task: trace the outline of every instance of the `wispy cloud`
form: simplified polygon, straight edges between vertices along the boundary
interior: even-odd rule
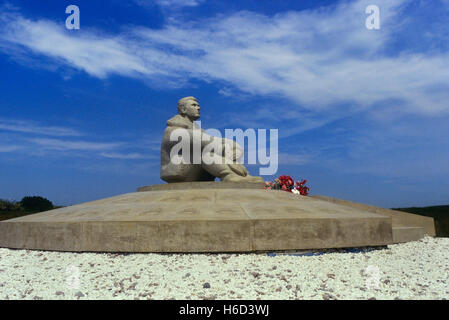
[[[115,37],[106,37],[90,33],[80,37],[72,37],[67,34],[62,27],[53,22],[45,20],[34,21],[26,19],[14,13],[3,13],[0,17],[0,22],[2,26],[9,26],[10,29],[0,35],[0,39],[9,43],[22,45],[36,53],[46,55],[56,60],[55,63],[66,63],[70,66],[84,70],[88,73],[99,78],[103,78],[112,73],[127,75],[146,74],[150,74],[151,70],[143,64],[141,58],[137,57],[121,43],[120,39]],[[2,47],[7,48],[7,44],[4,43]]]
[[[155,4],[160,6],[162,7],[173,8],[190,7],[194,7],[199,5],[205,1],[206,0],[135,0],[135,1],[138,5],[145,6],[150,6]]]
[[[52,126],[43,126],[31,121],[2,119],[0,119],[0,130],[25,133],[38,134],[46,135],[51,136],[78,136],[82,135],[80,132],[71,128]]]
[[[155,30],[142,27],[130,27],[121,34],[109,35],[83,29],[76,35],[67,33],[63,25],[46,20],[31,20],[16,14],[3,13],[0,38],[4,45],[18,46],[51,58],[56,62],[84,71],[93,76],[103,78],[111,74],[118,74],[145,79],[150,82],[161,78],[169,84],[182,83],[182,79],[194,79],[217,80],[248,94],[277,95],[287,98],[302,108],[316,111],[334,109],[346,105],[347,111],[373,107],[388,100],[397,101],[403,111],[427,114],[447,113],[449,94],[447,80],[449,76],[449,53],[445,51],[427,53],[404,50],[394,55],[388,52],[388,44],[397,36],[407,37],[407,31],[402,29],[401,23],[404,13],[403,5],[412,2],[407,0],[381,2],[382,30],[366,30],[364,9],[371,1],[359,0],[319,9],[277,14],[273,17],[247,12],[238,12],[228,16],[193,22],[187,25],[171,22],[163,30]]]
[[[0,152],[3,153],[16,151],[22,149],[22,146],[18,145],[0,145]]]
[[[154,158],[147,155],[145,155],[141,153],[127,153],[109,152],[101,152],[100,155],[107,158],[122,159],[139,159]]]
[[[46,149],[59,150],[63,151],[64,150],[80,150],[99,151],[113,149],[119,146],[121,143],[102,143],[86,141],[73,141],[57,139],[36,138],[29,140],[35,143]]]
[[[53,156],[71,157],[75,156],[104,158],[122,160],[159,159],[155,152],[158,154],[160,147],[160,141],[156,142],[154,138],[135,141],[112,141],[100,142],[90,140],[88,136],[80,131],[64,127],[47,126],[40,123],[24,120],[0,119],[0,141],[2,141],[0,148],[0,153],[15,153],[44,156],[50,154]],[[79,140],[78,136],[84,136],[84,140]]]

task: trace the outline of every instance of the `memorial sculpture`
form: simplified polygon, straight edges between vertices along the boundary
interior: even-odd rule
[[[245,182],[264,183],[263,177],[250,176],[244,165],[238,162],[243,153],[243,149],[235,141],[224,138],[220,138],[207,135],[205,131],[200,129],[194,121],[200,118],[200,107],[196,98],[190,96],[183,98],[178,101],[178,114],[167,121],[167,126],[164,132],[161,147],[161,179],[169,183],[178,182],[207,181],[213,181],[217,178],[224,182]],[[183,136],[188,138],[190,146],[188,155],[186,161],[180,163],[173,160],[173,156],[179,156],[173,153],[173,148],[180,142],[179,139],[172,139],[176,134],[175,130],[183,130],[186,134]],[[206,162],[202,159],[201,155],[196,158],[200,161],[194,161],[195,143],[194,130],[198,130],[201,136],[197,140],[199,148],[196,150],[202,153],[207,146],[212,143],[216,144],[216,148],[208,155],[213,161]]]
[[[238,162],[243,153],[242,148],[231,139],[213,138],[196,126],[195,122],[200,116],[200,106],[194,97],[179,99],[177,115],[168,120],[161,146],[161,178],[169,183],[141,187],[135,192],[6,220],[0,222],[0,247],[45,250],[92,252],[240,252],[378,246],[421,239],[425,234],[435,236],[434,220],[430,218],[328,197],[313,195],[305,197],[281,190],[294,186],[302,194],[307,194],[305,180],[296,185],[290,177],[281,176],[278,187],[264,189],[263,178],[250,176],[244,165]],[[177,131],[182,133],[179,137],[189,140],[189,149],[196,149],[213,160],[209,162],[188,152],[179,157],[179,139],[175,139]],[[193,139],[198,133],[203,137],[199,140]],[[216,177],[223,181],[215,182]]]

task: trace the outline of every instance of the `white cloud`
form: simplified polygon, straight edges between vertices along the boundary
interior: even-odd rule
[[[112,149],[118,147],[121,143],[101,143],[86,141],[73,141],[57,139],[36,138],[29,140],[35,143],[46,149],[61,150],[59,151],[70,150],[80,150],[99,151]]]
[[[0,37],[4,41],[19,44],[31,50],[35,53],[46,55],[70,66],[83,70],[96,77],[103,78],[112,73],[127,75],[131,76],[140,73],[150,74],[151,70],[143,65],[143,61],[134,55],[121,44],[119,39],[112,37],[105,37],[89,34],[82,37],[73,37],[67,34],[63,28],[53,22],[44,20],[34,21],[28,20],[16,15],[11,15],[5,14],[2,18],[7,20],[8,29]],[[2,46],[6,47],[5,42]]]
[[[203,2],[205,1],[203,0],[155,0],[156,3],[161,6],[168,7],[192,7],[197,6]]]
[[[154,4],[167,8],[175,8],[175,9],[183,7],[194,7],[200,5],[205,0],[135,0],[135,1],[138,5],[145,6],[150,6]]]
[[[394,54],[388,53],[389,40],[401,31],[402,6],[410,0],[390,1],[380,1],[382,28],[378,31],[365,29],[365,8],[372,1],[360,0],[314,10],[280,13],[272,17],[248,12],[238,12],[231,15],[182,24],[170,22],[162,31],[140,27],[131,27],[117,35],[102,34],[97,31],[81,30],[76,34],[67,32],[63,25],[45,20],[33,21],[17,15],[4,14],[0,37],[3,47],[18,46],[51,58],[56,62],[84,71],[95,77],[104,78],[111,74],[119,74],[143,79],[152,83],[165,83],[172,86],[185,84],[186,79],[200,79],[223,82],[227,89],[220,93],[225,94],[237,89],[252,95],[277,95],[288,99],[300,107],[313,111],[333,110],[339,114],[372,107],[386,101],[396,101],[402,111],[426,114],[448,113],[449,87],[446,82],[449,77],[449,52],[419,53],[408,50]]]
[[[73,137],[84,136],[88,139],[88,135],[70,128],[50,126],[43,125],[33,121],[12,119],[0,119],[0,141],[4,142],[0,146],[0,153],[13,153],[19,150],[22,154],[43,156],[49,154],[59,156],[94,156],[112,159],[133,160],[154,158],[155,159],[160,157],[154,155],[154,151],[160,151],[160,138],[158,141],[153,137],[147,139],[135,141],[128,141],[100,142],[84,140],[73,140]],[[144,151],[142,154],[133,150]],[[153,154],[147,154],[148,151],[153,152]]]
[[[127,153],[109,152],[101,152],[100,155],[107,158],[122,159],[144,159],[149,157],[139,153]]]
[[[22,149],[22,146],[14,145],[0,145],[0,153],[3,153],[16,151]]]
[[[53,126],[43,126],[36,123],[32,121],[16,120],[0,119],[0,130],[25,133],[38,134],[53,136],[80,136],[81,133],[73,129],[69,128]]]

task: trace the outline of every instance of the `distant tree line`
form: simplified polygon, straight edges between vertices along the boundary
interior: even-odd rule
[[[400,208],[396,208],[392,209],[410,213],[431,217],[434,219],[435,225],[436,237],[449,237],[449,205],[442,205],[440,206],[418,207]]]
[[[31,213],[35,213],[50,210],[56,208],[51,201],[45,198],[38,196],[27,196],[22,198],[22,200],[18,202],[13,200],[8,200],[0,199],[0,215],[9,215],[18,216]]]

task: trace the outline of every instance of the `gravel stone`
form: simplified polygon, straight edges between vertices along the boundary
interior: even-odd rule
[[[24,299],[28,300],[39,299],[51,300],[70,299],[77,300],[94,299],[187,299],[191,300],[206,299],[243,299],[247,300],[268,299],[348,299],[369,300],[449,299],[449,238],[438,238],[426,237],[418,241],[392,245],[376,250],[361,249],[352,251],[340,249],[322,250],[320,255],[250,253],[246,254],[146,254],[84,253],[25,250],[0,249],[0,299]],[[198,288],[198,283],[203,284],[203,288]]]

